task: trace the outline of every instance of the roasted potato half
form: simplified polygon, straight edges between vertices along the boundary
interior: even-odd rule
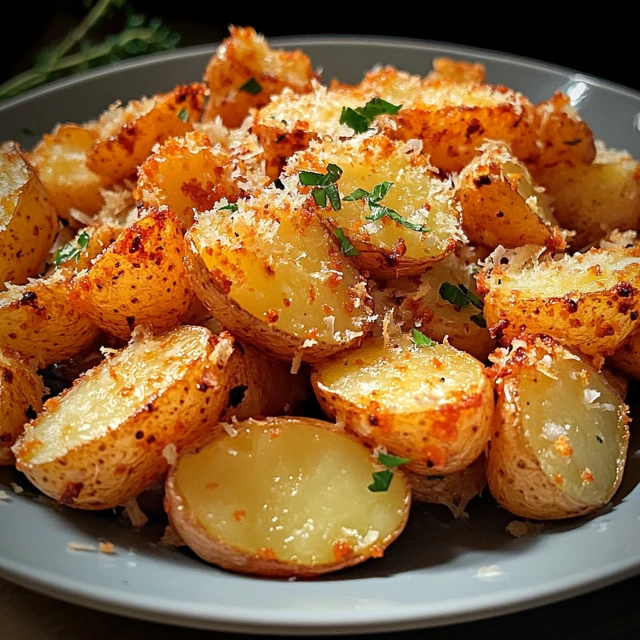
[[[87,167],[99,176],[107,188],[127,178],[135,177],[137,168],[150,154],[155,144],[164,142],[169,137],[183,135],[193,128],[193,123],[200,119],[204,103],[205,89],[202,84],[177,85],[171,92],[133,101],[123,107],[116,104],[103,114],[97,124],[96,129],[99,137],[87,156]]]
[[[449,509],[456,518],[463,517],[468,503],[474,498],[480,495],[486,486],[485,459],[483,454],[467,468],[453,474],[441,476],[428,476],[411,473],[407,473],[407,477],[412,490],[412,496],[414,501],[443,505]]]
[[[57,213],[42,183],[22,154],[20,147],[16,143],[8,142],[0,145],[0,291],[4,290],[6,282],[17,284],[25,283],[27,279],[38,274],[45,261],[58,229]]]
[[[509,348],[496,353],[493,371],[498,397],[486,470],[490,492],[502,507],[521,517],[536,519],[561,519],[587,514],[606,504],[614,495],[622,479],[629,435],[627,407],[604,377],[574,353],[549,336],[520,336]]]
[[[636,329],[622,344],[613,354],[608,360],[609,364],[619,371],[633,379],[640,380],[640,333]]]
[[[555,251],[562,251],[565,247],[565,240],[541,190],[534,181],[525,165],[512,155],[507,146],[499,142],[489,142],[482,146],[478,155],[460,173],[456,196],[462,206],[462,220],[464,231],[471,241],[494,248],[500,245],[510,248],[531,244],[545,246]]]
[[[158,334],[179,325],[187,316],[192,303],[193,295],[184,261],[185,247],[180,221],[169,211],[152,210],[142,218],[121,232],[117,239],[93,261],[87,270],[78,274],[73,283],[72,301],[82,313],[105,331],[120,338],[128,339],[136,326],[145,325]]]
[[[493,406],[493,389],[483,365],[471,356],[448,345],[429,342],[425,336],[418,333],[417,340],[429,346],[421,346],[405,335],[386,344],[383,339],[369,339],[361,347],[316,365],[312,374],[312,382],[316,395],[325,414],[344,424],[370,446],[383,446],[392,454],[411,460],[405,466],[410,471],[423,475],[453,474],[466,468],[483,452],[489,437]]]
[[[69,220],[71,208],[93,216],[102,208],[104,202],[101,192],[103,185],[101,178],[87,167],[87,156],[98,140],[98,133],[90,127],[73,124],[61,124],[54,129],[51,134],[45,134],[30,156],[30,160],[60,216]]]
[[[252,108],[259,108],[268,103],[271,95],[280,93],[286,86],[296,93],[305,93],[311,90],[312,80],[316,78],[310,59],[300,50],[291,51],[275,50],[270,47],[263,37],[250,27],[230,27],[230,36],[219,47],[207,66],[204,77],[210,93],[205,115],[208,120],[219,116],[227,127],[239,127]]]
[[[40,368],[68,358],[82,352],[94,343],[100,334],[100,329],[90,320],[82,315],[70,298],[71,292],[71,283],[74,273],[72,269],[59,269],[49,276],[21,286],[11,286],[7,291],[0,293],[0,345],[8,346],[27,358],[34,358]]]
[[[640,317],[640,249],[630,249],[615,251],[593,249],[583,254],[568,255],[556,260],[537,261],[541,249],[529,246],[510,252],[498,247],[478,277],[479,290],[485,294],[484,316],[491,330],[506,345],[521,332],[550,334],[588,355],[611,355],[638,325]]]
[[[599,142],[595,160],[592,165],[562,163],[536,172],[536,177],[539,182],[553,198],[555,216],[563,227],[574,230],[576,234],[571,240],[571,244],[578,249],[595,243],[613,229],[623,230],[640,228],[640,164],[627,153],[608,149]]]
[[[420,154],[417,148],[380,135],[364,139],[360,137],[342,142],[334,142],[328,139],[322,142],[312,142],[307,150],[295,154],[288,162],[284,173],[302,179],[309,173],[324,174],[330,164],[336,165],[342,172],[337,183],[342,199],[337,211],[328,200],[323,206],[317,206],[317,211],[332,233],[338,233],[354,246],[347,253],[358,267],[368,271],[375,279],[419,274],[454,250],[458,241],[466,239],[460,228],[460,216],[450,183],[442,181],[432,170],[427,157]],[[379,211],[382,206],[391,212],[375,220],[368,220]],[[302,191],[313,192],[314,187],[301,187]]]
[[[411,494],[403,473],[396,471],[387,491],[372,491],[368,488],[378,467],[365,447],[331,424],[308,418],[272,418],[268,420],[237,423],[232,434],[223,432],[208,445],[180,457],[167,478],[165,505],[171,524],[190,548],[204,560],[230,570],[267,577],[310,577],[355,565],[369,558],[381,558],[384,550],[400,535],[407,521]]]
[[[71,269],[77,273],[84,269],[89,269],[96,258],[117,239],[122,230],[118,227],[111,224],[100,224],[83,228],[72,236],[67,242],[59,242],[62,238],[62,232],[59,235],[54,246],[49,262],[58,268]],[[70,227],[63,227],[62,231],[73,232]]]
[[[61,503],[75,508],[93,510],[112,508],[124,503],[161,479],[169,466],[162,450],[173,444],[178,450],[193,444],[208,434],[227,406],[233,361],[233,341],[228,335],[214,336],[204,327],[185,326],[157,337],[138,329],[129,346],[81,376],[71,388],[45,403],[44,411],[29,426],[13,448],[18,468],[43,492]]]
[[[234,205],[217,205],[215,209],[201,215],[187,234],[188,252],[187,258],[192,284],[200,300],[223,325],[243,339],[284,359],[299,358],[309,361],[317,361],[360,342],[373,322],[373,314],[365,282],[329,235],[311,207],[304,206],[308,197],[294,193],[295,185],[287,184],[285,190],[267,188],[249,199],[241,199]]]
[[[25,424],[37,414],[42,408],[42,398],[44,394],[44,387],[42,379],[31,362],[14,351],[8,348],[0,348],[0,466],[14,464],[14,458],[11,447],[17,438],[22,432]]]

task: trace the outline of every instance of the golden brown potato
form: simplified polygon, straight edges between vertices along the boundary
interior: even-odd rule
[[[395,472],[387,491],[370,491],[372,476],[378,468],[365,447],[329,423],[307,418],[272,418],[268,420],[237,423],[232,433],[223,432],[209,444],[181,457],[167,477],[165,505],[171,524],[183,540],[204,560],[230,570],[268,577],[309,577],[352,566],[372,557],[382,557],[384,550],[400,535],[407,521],[410,502],[410,488],[401,472]]]
[[[640,228],[640,164],[627,153],[608,149],[603,144],[598,143],[596,159],[592,165],[562,163],[536,172],[536,178],[553,199],[555,216],[563,227],[574,230],[576,234],[570,243],[577,248],[582,248],[596,242],[613,229],[623,230]]]
[[[115,241],[121,232],[120,228],[111,224],[100,224],[83,228],[69,238],[67,242],[63,241],[69,232],[74,233],[70,227],[64,227],[59,234],[49,261],[58,268],[72,269],[77,273],[84,269],[89,269],[95,258]]]
[[[268,103],[271,95],[280,93],[286,86],[297,93],[305,93],[311,90],[312,80],[316,78],[310,59],[301,50],[289,51],[271,49],[263,37],[257,34],[253,28],[230,27],[230,37],[223,42],[209,62],[203,78],[211,93],[205,115],[209,120],[219,115],[227,127],[238,127],[252,108],[259,108]]]
[[[622,344],[612,355],[607,362],[616,369],[633,379],[640,380],[640,334],[637,328]]]
[[[413,326],[440,343],[447,337],[450,344],[456,348],[468,352],[480,361],[485,361],[496,346],[496,341],[491,337],[484,318],[482,296],[478,293],[474,276],[479,270],[476,262],[483,255],[478,249],[465,247],[465,251],[460,251],[460,255],[452,254],[419,277],[387,281],[386,286],[396,305],[395,317],[407,330]]]
[[[205,92],[204,86],[199,84],[177,85],[171,92],[131,102],[125,107],[113,106],[102,115],[96,127],[99,138],[88,153],[87,165],[90,170],[96,173],[107,187],[127,178],[135,177],[137,168],[150,154],[155,144],[164,142],[169,137],[183,135],[193,128],[193,123],[199,119],[203,108]]]
[[[442,80],[456,82],[462,84],[483,84],[485,81],[485,68],[483,64],[479,63],[473,63],[441,57],[436,57],[432,62],[433,69],[427,76],[426,81],[438,81]]]
[[[522,336],[513,342],[509,351],[503,350],[496,353],[493,373],[498,394],[487,466],[487,479],[492,494],[502,507],[521,517],[536,519],[562,519],[586,514],[604,505],[612,498],[622,479],[629,433],[627,407],[603,376],[575,354],[550,337],[539,336]]]
[[[169,211],[151,210],[147,215],[121,232],[117,239],[94,261],[87,271],[79,273],[73,284],[72,301],[82,313],[105,331],[120,338],[128,339],[136,326],[145,325],[157,334],[179,325],[187,317],[192,301],[193,295],[184,262],[185,248],[180,221]]]
[[[49,134],[45,134],[30,156],[30,160],[60,216],[69,219],[71,209],[75,209],[89,215],[95,215],[103,205],[103,198],[101,192],[103,185],[99,176],[87,167],[87,156],[99,138],[97,132],[88,127],[75,124],[60,124]]]
[[[73,387],[47,402],[42,413],[31,423],[13,448],[18,468],[43,492],[61,503],[75,508],[93,510],[113,508],[126,502],[162,478],[168,467],[166,446],[178,450],[196,443],[208,434],[227,406],[233,353],[233,342],[229,335],[214,336],[203,327],[184,326],[169,333],[156,337],[138,330],[128,346],[79,378]]]
[[[365,282],[355,268],[341,252],[311,208],[304,205],[307,197],[295,193],[290,178],[285,190],[267,188],[248,200],[239,200],[236,205],[217,205],[213,211],[202,214],[187,234],[187,260],[192,284],[197,295],[217,320],[244,340],[281,358],[315,361],[359,343],[373,322],[373,313]]]
[[[312,382],[316,395],[325,414],[344,424],[370,446],[384,446],[391,454],[409,459],[405,468],[421,475],[452,474],[464,469],[482,454],[488,440],[493,409],[493,389],[482,364],[469,355],[448,345],[432,342],[427,346],[420,346],[417,342],[429,340],[415,331],[413,340],[405,335],[386,344],[382,339],[367,339],[362,347],[316,365],[312,374]]]
[[[506,345],[520,333],[546,333],[589,355],[611,355],[638,325],[640,317],[640,250],[630,249],[615,251],[592,249],[584,254],[567,255],[559,259],[537,260],[542,248],[528,246],[509,252],[499,247],[487,261],[484,271],[477,275],[479,289],[484,295],[484,313],[487,324],[493,333]]]
[[[343,142],[324,141],[311,143],[308,149],[294,155],[286,165],[285,174],[298,177],[301,182],[308,173],[325,174],[329,165],[335,165],[342,171],[336,183],[342,198],[337,210],[326,198],[323,206],[316,205],[316,209],[332,234],[340,234],[352,247],[347,253],[359,268],[369,271],[372,277],[381,278],[420,274],[429,266],[441,260],[455,249],[457,241],[464,241],[465,237],[461,230],[457,205],[453,198],[451,184],[440,179],[432,170],[427,157],[420,154],[418,149],[380,135],[364,139],[359,137]],[[369,220],[381,206],[392,211],[377,220]],[[301,187],[301,191],[314,193],[315,187]]]
[[[428,476],[411,473],[406,474],[411,487],[413,500],[433,504],[439,504],[447,507],[456,518],[463,517],[468,503],[475,497],[480,495],[486,486],[485,458],[483,454],[478,459],[465,469],[453,474],[442,476]]]
[[[9,347],[28,358],[34,358],[40,368],[71,357],[84,351],[99,337],[100,330],[92,321],[81,315],[75,304],[70,299],[73,269],[59,269],[49,276],[21,286],[11,286],[7,291],[0,293],[0,345]]]
[[[43,382],[32,363],[9,348],[0,348],[0,466],[14,464],[14,458],[11,447],[17,438],[22,432],[26,422],[35,417],[42,408],[42,398],[44,394]]]
[[[460,173],[456,196],[462,206],[462,221],[464,230],[470,241],[494,248],[501,245],[510,249],[528,244],[544,246],[556,251],[562,251],[565,247],[565,240],[541,190],[533,180],[526,166],[511,154],[507,146],[499,142],[489,142],[482,146],[478,155]]]
[[[179,217],[186,229],[193,224],[194,213],[208,210],[223,197],[233,202],[252,188],[263,186],[269,181],[262,170],[261,154],[259,150],[226,148],[219,144],[212,147],[208,136],[194,131],[180,138],[170,138],[139,167],[138,181],[134,197],[148,207],[159,207],[165,205]],[[259,153],[246,158],[243,154]]]
[[[602,369],[601,373],[609,384],[616,392],[622,400],[625,400],[627,395],[629,384],[629,379],[617,372],[611,369]]]
[[[0,145],[0,291],[4,291],[6,282],[21,284],[39,273],[55,237],[58,227],[57,213],[47,194],[43,185],[32,168],[23,156],[20,148],[16,143],[8,142]]]

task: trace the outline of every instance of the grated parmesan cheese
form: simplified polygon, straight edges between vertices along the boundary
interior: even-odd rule
[[[67,550],[74,552],[78,551],[79,552],[94,552],[97,550],[96,546],[91,544],[72,541],[67,542]]]
[[[173,467],[176,463],[178,458],[177,451],[177,446],[173,443],[169,443],[164,447],[162,451],[162,455],[170,466]]]
[[[24,488],[14,482],[11,482],[10,485],[15,494],[18,495],[24,493]]]
[[[514,537],[519,538],[537,534],[543,527],[543,523],[532,523],[527,520],[523,521],[513,520],[505,527],[505,531]]]
[[[148,518],[140,508],[135,497],[125,503],[123,506],[125,515],[128,517],[133,527],[138,528],[144,527],[148,522]]]

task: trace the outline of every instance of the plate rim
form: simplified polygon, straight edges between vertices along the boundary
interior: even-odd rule
[[[593,569],[568,576],[549,585],[544,582],[511,590],[497,602],[490,594],[457,598],[440,605],[438,612],[424,611],[424,605],[395,606],[392,612],[345,610],[340,612],[340,620],[327,621],[327,612],[260,609],[255,607],[235,607],[231,610],[217,609],[212,604],[205,611],[201,604],[188,605],[171,599],[130,593],[99,586],[90,586],[41,568],[34,569],[0,556],[0,576],[12,582],[45,595],[93,609],[144,620],[204,629],[264,634],[277,633],[289,635],[336,634],[415,629],[478,620],[516,612],[567,599],[623,580],[640,573],[640,557],[623,560],[599,569]],[[498,51],[430,40],[396,37],[357,35],[305,35],[269,38],[270,42],[279,46],[336,45],[346,46],[373,45],[383,48],[402,48],[462,57],[471,56],[481,60],[505,62],[521,67],[549,72],[578,81],[584,80],[597,87],[629,97],[640,103],[640,92],[619,84],[551,63]],[[213,43],[145,56],[109,65],[50,83],[0,103],[0,114],[32,100],[94,79],[117,74],[125,70],[159,65],[169,60],[193,58],[212,53],[217,46]]]

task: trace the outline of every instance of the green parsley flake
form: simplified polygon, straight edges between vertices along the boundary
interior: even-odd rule
[[[374,492],[384,492],[388,491],[390,485],[393,478],[393,472],[387,468],[386,470],[372,473],[373,482],[368,486],[369,491]]]
[[[238,207],[237,203],[230,203],[226,205],[221,207],[220,206],[218,210],[230,210],[228,211],[234,212],[238,211]]]
[[[334,232],[340,243],[341,249],[344,255],[350,257],[355,257],[360,255],[358,251],[345,235],[342,228],[337,228]]]
[[[325,208],[327,205],[327,198],[335,211],[341,210],[341,203],[339,191],[336,183],[342,175],[343,171],[340,167],[334,164],[328,164],[326,168],[327,172],[326,174],[316,172],[304,171],[299,171],[299,181],[302,186],[313,186],[315,187],[311,192],[315,202],[319,207]]]
[[[375,97],[367,102],[364,107],[358,107],[354,109],[350,107],[343,107],[341,113],[339,124],[348,126],[356,133],[364,133],[369,127],[376,117],[383,114],[396,115],[403,105],[394,105],[378,97]]]
[[[252,77],[239,88],[239,90],[248,93],[252,95],[258,95],[262,91],[262,87],[256,79]]]
[[[403,458],[392,454],[384,453],[380,453],[378,456],[378,461],[388,467],[397,467],[412,461],[410,458]]]
[[[443,282],[439,289],[439,294],[442,299],[461,309],[467,308],[470,304],[480,310],[480,312],[470,316],[470,320],[479,327],[486,328],[486,323],[482,312],[484,305],[482,300],[465,286],[461,284],[455,285],[448,282]]]
[[[187,123],[189,119],[189,113],[186,108],[182,108],[178,113],[177,116],[183,123]]]
[[[84,229],[78,236],[56,251],[53,258],[53,263],[56,267],[69,260],[75,259],[76,263],[78,262],[80,256],[89,243],[90,236]]]
[[[432,347],[438,343],[432,340],[417,329],[416,328],[412,328],[411,336],[414,343],[419,347]]]
[[[470,316],[470,320],[475,324],[485,329],[487,325],[482,313],[479,313],[474,315]]]

